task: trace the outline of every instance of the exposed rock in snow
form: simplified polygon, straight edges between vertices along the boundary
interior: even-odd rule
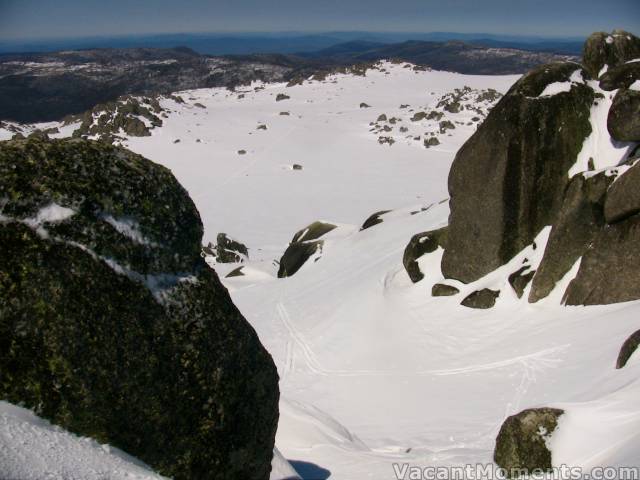
[[[461,303],[464,307],[479,309],[487,309],[493,307],[495,304],[496,300],[500,295],[500,291],[491,290],[491,289],[486,288],[481,290],[475,291],[468,295]]]
[[[619,369],[624,367],[640,345],[640,329],[634,333],[625,341],[620,350],[616,363],[616,368]]]
[[[336,228],[336,225],[317,221],[296,233],[280,260],[278,273],[278,277],[281,278],[292,276],[311,258],[319,251],[321,251],[323,244],[322,237]]]
[[[376,212],[369,216],[362,225],[361,230],[365,230],[381,223],[384,221],[382,217],[386,214],[390,212],[390,210],[383,210]]]
[[[558,420],[564,412],[560,409],[546,408],[537,408],[523,411],[506,419],[501,428],[497,438],[494,458],[497,464],[508,472],[510,478],[516,478],[514,472],[518,469],[524,469],[524,475],[538,471],[546,472],[552,470],[552,455],[547,445],[547,441],[551,438],[558,424]]]
[[[424,273],[420,271],[419,265],[417,261],[420,257],[428,253],[432,253],[439,248],[443,248],[446,243],[447,232],[448,228],[444,227],[438,230],[420,233],[413,236],[404,251],[403,258],[403,264],[407,273],[413,282],[416,283],[424,278]]]

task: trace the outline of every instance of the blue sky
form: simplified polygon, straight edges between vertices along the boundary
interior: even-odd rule
[[[640,0],[330,0],[55,0],[0,0],[0,40],[158,33],[295,31],[304,32],[349,31],[400,31],[423,32],[438,31],[533,35],[562,37],[586,35],[593,31],[623,28],[640,34]]]

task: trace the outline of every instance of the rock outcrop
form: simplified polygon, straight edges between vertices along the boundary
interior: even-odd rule
[[[80,116],[81,124],[73,133],[73,137],[92,137],[110,142],[121,139],[123,134],[136,137],[150,136],[153,128],[162,126],[163,122],[159,115],[163,112],[158,97],[140,97],[126,96],[120,98],[116,101],[97,105]],[[79,117],[73,116],[66,119],[67,122],[74,122]]]
[[[565,293],[564,300],[567,305],[602,305],[636,300],[640,298],[640,258],[637,254],[637,247],[640,243],[640,215],[635,215],[623,221],[608,225],[598,232],[592,243],[584,254],[577,275],[570,283]]]
[[[583,82],[583,72],[580,65],[572,63],[561,63],[540,67],[521,78],[499,102],[476,132],[457,153],[449,178],[450,204],[451,208],[448,244],[443,257],[442,270],[445,276],[468,283],[476,280],[504,264],[531,242],[544,226],[552,223],[555,212],[559,209],[568,180],[567,172],[574,163],[585,139],[591,131],[589,116],[595,93]],[[570,84],[569,91],[553,95],[542,95],[548,86],[558,82]]]
[[[531,291],[529,295],[529,301],[533,303],[548,296],[562,278],[585,253],[605,223],[603,211],[604,198],[613,178],[604,174],[599,174],[592,177],[586,178],[580,174],[574,177],[567,188],[563,202],[553,226],[543,258],[534,277]]]
[[[196,208],[170,171],[122,148],[78,139],[48,141],[34,138],[0,143],[0,362],[0,398],[33,409],[36,413],[69,430],[115,446],[141,459],[161,474],[178,479],[268,478],[278,416],[278,376],[272,360],[215,275],[200,256],[202,225]]]
[[[559,417],[564,413],[561,409],[545,408],[538,408],[525,410],[506,419],[503,424],[498,435],[494,452],[494,460],[499,467],[505,469],[507,475],[511,476],[519,470],[532,473],[536,470],[549,471],[552,467],[551,454],[546,445],[546,441],[556,429]]]
[[[246,246],[238,241],[231,238],[225,233],[219,233],[217,236],[217,244],[215,248],[216,256],[217,261],[221,263],[238,263],[244,261],[248,256],[248,250]]]
[[[585,80],[604,72],[600,81],[607,87],[619,87],[608,113],[607,127],[614,141],[640,142],[640,92],[628,88],[638,72],[628,61],[640,57],[640,40],[628,33],[616,31],[611,35],[593,34],[585,46],[585,69],[574,63],[560,63],[543,66],[522,77],[499,102],[476,132],[458,152],[449,176],[450,208],[449,231],[442,263],[444,277],[470,284],[508,262],[518,253],[530,245],[546,226],[552,227],[540,264],[514,271],[508,280],[518,296],[523,296],[526,288],[532,282],[528,300],[534,303],[547,296],[574,266],[578,272],[564,293],[563,301],[571,305],[605,304],[640,299],[640,264],[633,248],[640,239],[640,168],[637,164],[637,146],[630,142],[626,157],[621,149],[620,158],[591,158],[586,162],[584,148],[591,148],[595,157],[603,152],[585,140],[595,127],[601,132],[604,126],[602,120],[590,118],[590,110],[605,100],[601,91]],[[583,162],[585,171],[575,171]]]
[[[632,167],[616,179],[614,183],[608,188],[604,202],[604,216],[607,223],[611,224],[623,220],[636,214],[640,213],[640,163],[636,162]]]
[[[611,91],[622,88],[627,89],[634,83],[640,79],[640,62],[635,61],[630,63],[625,63],[610,69],[600,77],[599,82],[600,88],[606,91]]]
[[[615,30],[610,34],[603,32],[598,32],[591,35],[585,43],[583,51],[583,57],[582,61],[592,78],[598,79],[604,67],[615,67],[635,58],[640,58],[640,40],[632,34],[622,30]]]
[[[447,231],[447,227],[432,231],[420,233],[413,236],[404,251],[403,258],[403,265],[413,283],[416,283],[424,278],[424,274],[420,270],[417,260],[424,255],[428,253],[432,253],[440,247],[444,247],[446,241]]]
[[[320,238],[337,227],[331,224],[317,221],[296,233],[283,255],[280,261],[278,277],[283,278],[294,275],[304,264],[310,258],[323,247],[323,240]]]

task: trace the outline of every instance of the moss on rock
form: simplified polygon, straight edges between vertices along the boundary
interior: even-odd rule
[[[216,275],[199,256],[202,228],[195,206],[168,170],[128,151],[97,142],[77,140],[51,141],[31,139],[0,143],[2,218],[0,229],[0,398],[26,407],[70,431],[116,446],[141,459],[161,474],[178,479],[206,478],[215,479],[244,478],[268,479],[278,415],[278,376],[272,360],[235,306]]]
[[[547,408],[538,408],[534,409],[528,409],[507,418],[502,425],[497,438],[494,453],[494,462],[504,469],[510,478],[516,478],[518,474],[525,475],[540,471],[546,472],[552,468],[552,459],[551,454],[546,445],[547,438],[555,431],[559,417],[564,413],[561,409]]]

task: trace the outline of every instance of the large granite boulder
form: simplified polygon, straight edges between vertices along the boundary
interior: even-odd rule
[[[403,265],[413,283],[416,283],[424,278],[424,274],[420,270],[417,260],[424,255],[428,253],[432,253],[440,247],[444,247],[446,240],[448,227],[445,227],[440,229],[432,231],[420,233],[413,236],[404,251],[403,258]]]
[[[610,224],[627,218],[640,212],[640,162],[638,162],[618,177],[612,185],[608,189],[604,203],[604,214],[606,222]]]
[[[640,62],[637,61],[629,63],[625,63],[617,66],[610,69],[600,77],[599,84],[600,88],[606,91],[611,91],[622,88],[629,88],[634,83],[640,79]]]
[[[506,419],[502,425],[497,438],[494,453],[494,460],[498,466],[504,469],[510,477],[514,471],[523,470],[530,473],[541,470],[546,472],[552,468],[551,452],[547,448],[546,441],[556,429],[559,417],[563,414],[563,410],[551,408],[537,408],[523,411]]]
[[[637,249],[640,244],[640,215],[635,215],[626,219],[607,226],[600,230],[582,257],[581,263],[577,275],[571,282],[566,290],[564,300],[567,305],[600,305],[616,303],[640,299],[640,257],[637,253]]]
[[[575,162],[585,139],[591,132],[590,109],[594,99],[594,91],[583,82],[584,74],[579,64],[559,63],[539,67],[521,78],[497,104],[477,131],[457,153],[449,175],[450,208],[449,231],[441,268],[446,277],[468,283],[478,279],[505,263],[534,240],[543,227],[552,223],[562,203],[565,189],[569,181],[568,172]],[[566,89],[554,90],[556,84],[567,85]]]
[[[619,141],[632,142],[640,141],[640,91],[622,89],[617,92],[610,108],[607,120],[607,128],[612,138]]]
[[[564,196],[564,200],[550,234],[542,260],[534,277],[529,299],[532,303],[548,296],[558,283],[586,251],[605,224],[603,209],[604,198],[614,177],[602,173],[591,177],[586,178],[582,175],[575,176],[571,181]]]
[[[585,43],[583,51],[583,63],[592,78],[597,79],[605,66],[609,68],[617,66],[633,59],[640,58],[640,39],[628,32],[621,30],[615,30],[610,34],[603,32],[597,32],[592,34]]]
[[[308,260],[318,251],[322,249],[323,243],[322,236],[335,229],[337,226],[324,222],[316,221],[305,228],[297,232],[282,256],[279,266],[278,277],[283,278],[294,275],[302,266]]]
[[[278,376],[272,360],[215,275],[200,256],[202,227],[199,215],[188,195],[168,170],[128,151],[101,143],[78,140],[49,141],[33,139],[0,143],[0,398],[29,408],[67,430],[116,446],[144,461],[160,473],[178,479],[268,479],[278,415]]]

